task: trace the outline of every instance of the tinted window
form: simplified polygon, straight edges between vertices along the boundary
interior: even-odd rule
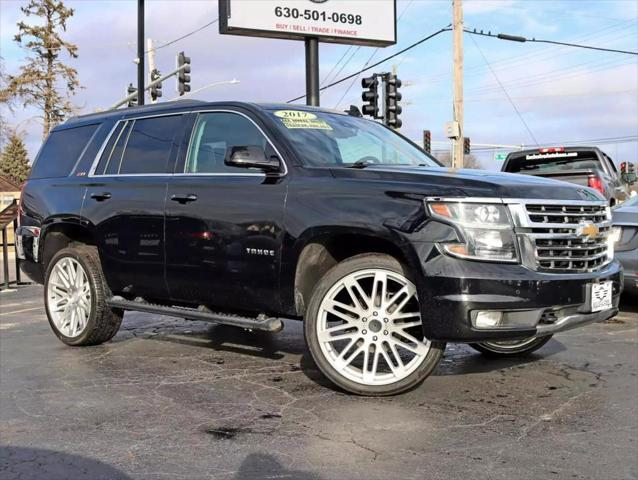
[[[573,170],[592,169],[603,170],[600,160],[595,152],[558,152],[560,153],[537,154],[533,153],[511,158],[507,164],[505,171],[513,173],[528,173],[532,174],[543,173],[557,173],[564,172],[568,173]]]
[[[264,136],[252,122],[241,115],[230,113],[209,113],[199,115],[194,131],[185,170],[186,173],[246,173],[246,169],[228,166],[225,164],[225,160],[235,146],[258,146],[262,148],[269,154],[270,146]]]
[[[100,175],[104,173],[105,169],[108,164],[113,152],[114,147],[116,143],[119,139],[126,122],[121,122],[123,123],[118,123],[113,132],[109,138],[100,158],[100,160],[96,169],[95,174]]]
[[[172,151],[175,146],[175,139],[181,124],[182,116],[167,116],[137,120],[133,124],[124,151],[119,169],[119,174],[142,174],[165,173]],[[115,147],[114,154],[118,151]]]
[[[76,164],[81,154],[99,125],[95,124],[80,127],[55,131],[50,134],[40,152],[34,166],[31,176],[31,178],[40,178],[65,177],[69,175]]]
[[[115,144],[114,144],[104,173],[108,175],[116,174],[119,172],[122,161],[125,146],[126,146],[132,128],[134,123],[133,121],[128,121],[123,127],[119,133]]]

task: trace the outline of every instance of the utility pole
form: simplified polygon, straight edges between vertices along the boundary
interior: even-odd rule
[[[156,67],[155,64],[155,57],[154,44],[152,39],[148,37],[147,41],[148,61],[148,83],[154,82],[153,73]],[[158,101],[151,97],[151,103],[155,103]]]
[[[144,39],[145,35],[144,28],[144,0],[138,0],[138,8],[137,49],[138,61],[137,68],[138,66],[137,75],[137,93],[138,91],[137,101],[138,105],[144,105],[144,93],[145,89],[144,86],[145,82],[144,51]]]
[[[463,76],[463,17],[462,4],[461,0],[453,0],[453,42],[454,82],[454,120],[458,126],[458,137],[454,139],[452,161],[453,168],[463,168],[464,123]]]

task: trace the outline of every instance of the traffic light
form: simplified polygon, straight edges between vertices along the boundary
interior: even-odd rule
[[[179,52],[177,59],[177,68],[184,66],[178,73],[178,92],[180,96],[184,95],[185,93],[190,92],[191,88],[190,86],[191,76],[190,78],[191,67],[190,63],[191,61],[190,57],[185,56],[184,52]]]
[[[137,93],[137,89],[134,87],[132,83],[131,82],[127,88],[126,93],[127,97],[135,93]],[[127,107],[132,107],[137,105],[137,96],[130,98],[127,103]]]
[[[155,102],[158,98],[162,97],[162,84],[161,82],[157,84],[150,87],[150,95],[153,102]],[[152,83],[160,78],[161,78],[161,74],[158,69],[152,69],[150,77]]]
[[[471,151],[470,137],[464,137],[463,142],[463,154],[465,155],[469,155]]]
[[[401,80],[394,74],[385,74],[385,114],[384,123],[391,128],[398,129],[402,126],[402,122],[399,116],[402,112],[402,107],[398,104],[402,98],[402,94],[398,91],[402,84]]]
[[[364,90],[362,95],[362,99],[364,102],[362,109],[362,114],[370,116],[374,118],[379,118],[379,103],[378,86],[379,82],[377,76],[375,75],[371,77],[363,78],[361,83]]]
[[[431,131],[429,130],[424,130],[423,133],[423,147],[424,149],[427,153],[431,153]]]

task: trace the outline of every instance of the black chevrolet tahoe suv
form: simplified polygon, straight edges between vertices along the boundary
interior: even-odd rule
[[[339,112],[300,106],[182,101],[76,117],[53,130],[39,153],[21,199],[17,249],[23,271],[44,286],[46,311],[52,331],[67,345],[94,345],[110,340],[118,330],[125,310],[149,312],[275,332],[283,327],[282,319],[304,320],[305,341],[318,368],[335,384],[351,393],[387,396],[413,388],[433,372],[448,342],[468,343],[488,356],[523,354],[539,349],[554,333],[615,316],[623,283],[621,266],[613,259],[609,203],[593,189],[523,175],[447,169],[409,140],[381,124]]]

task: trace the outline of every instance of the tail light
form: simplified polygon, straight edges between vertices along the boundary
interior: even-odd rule
[[[550,147],[546,148],[543,148],[539,149],[539,152],[544,154],[549,153],[561,153],[565,152],[565,148],[563,147]]]
[[[26,213],[25,212],[23,205],[23,199],[24,191],[27,185],[28,181],[25,181],[22,185],[20,191],[20,196],[18,200],[18,217],[17,215],[18,226],[22,225],[21,224],[21,216]]]
[[[602,182],[600,178],[596,176],[590,176],[588,179],[588,186],[596,190],[602,194],[604,194],[604,188]]]

